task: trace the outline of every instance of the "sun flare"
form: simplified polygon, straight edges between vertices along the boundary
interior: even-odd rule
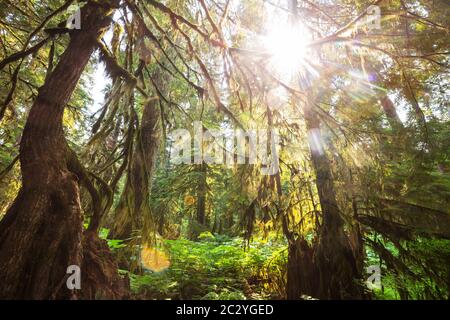
[[[277,23],[273,22],[269,27],[269,31],[264,39],[264,44],[270,55],[270,62],[276,72],[286,78],[292,78],[305,64],[306,60],[308,57],[308,45],[311,40],[311,35],[305,27],[299,23],[294,26],[287,23]]]

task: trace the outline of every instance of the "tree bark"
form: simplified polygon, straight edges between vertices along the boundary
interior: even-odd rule
[[[312,109],[311,101],[308,101],[304,108],[304,115],[308,132],[308,138],[313,166],[316,173],[316,183],[320,201],[322,216],[322,223],[319,233],[319,240],[314,252],[314,262],[319,282],[314,296],[321,299],[338,299],[361,298],[361,292],[359,286],[356,282],[359,278],[358,270],[355,258],[351,248],[349,240],[344,230],[344,222],[340,214],[339,208],[336,199],[336,194],[333,183],[330,164],[324,149],[322,138],[320,131],[320,121],[317,115]]]
[[[39,90],[39,94],[30,111],[24,130],[20,147],[20,158],[22,174],[22,189],[0,224],[0,299],[31,299],[76,298],[79,294],[66,288],[67,267],[71,265],[82,266],[83,254],[82,235],[82,214],[80,204],[79,178],[68,166],[70,155],[64,135],[63,124],[64,110],[95,47],[97,39],[111,22],[110,17],[114,7],[118,5],[118,1],[101,1],[87,3],[81,10],[81,30],[72,30],[69,44],[56,67]]]

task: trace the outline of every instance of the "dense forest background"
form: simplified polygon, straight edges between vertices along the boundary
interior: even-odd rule
[[[450,284],[450,118],[449,56],[450,6],[447,0],[270,0],[91,0],[78,2],[58,0],[0,0],[0,299],[449,299]],[[276,169],[271,171],[267,162],[248,163],[251,151],[237,150],[235,140],[227,144],[217,137],[196,144],[186,140],[191,153],[183,153],[184,161],[173,161],[179,139],[171,133],[181,131],[193,136],[216,130],[226,137],[237,130],[276,133],[280,144],[274,149],[270,138],[258,138],[258,148],[263,148]],[[190,159],[199,150],[225,151],[230,162]],[[69,290],[67,267],[80,266],[82,288]],[[251,137],[243,145],[251,149]]]

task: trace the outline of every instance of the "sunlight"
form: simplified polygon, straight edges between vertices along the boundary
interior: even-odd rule
[[[166,253],[156,248],[145,245],[141,251],[141,262],[144,267],[154,272],[160,272],[166,269],[170,266],[170,262],[169,258]]]
[[[357,0],[278,0],[18,1],[0,1],[0,300],[14,300],[12,315],[22,311],[15,300],[138,300],[147,316],[234,318],[238,315],[260,318],[303,312],[304,300],[345,300],[342,313],[348,316],[348,301],[450,300],[450,161],[449,156],[450,88],[449,66],[450,54],[448,0]],[[109,305],[98,308],[100,313],[123,311],[131,319],[135,309]]]
[[[271,56],[271,63],[278,73],[284,78],[289,80],[299,72],[301,68],[305,66],[305,59],[307,58],[308,50],[308,44],[311,39],[311,34],[304,26],[299,23],[294,26],[288,23],[281,23],[274,21],[267,27],[270,31],[264,39],[264,44]]]

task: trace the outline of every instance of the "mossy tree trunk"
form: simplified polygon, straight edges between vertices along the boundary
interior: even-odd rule
[[[133,231],[137,231],[142,229],[146,220],[148,224],[153,220],[150,214],[149,198],[156,157],[161,138],[160,114],[159,101],[155,99],[145,104],[139,129],[137,130],[130,167],[124,189],[114,215],[115,218],[112,236],[117,239],[126,239],[132,236]]]
[[[66,287],[67,269],[69,265],[76,265],[86,269],[82,269],[82,285],[94,292],[96,288],[83,281],[83,274],[88,275],[93,265],[83,263],[83,257],[89,254],[83,250],[83,231],[80,198],[79,175],[71,170],[69,163],[71,157],[64,134],[63,123],[64,110],[92,53],[95,49],[97,40],[111,22],[110,16],[119,1],[87,2],[81,11],[81,30],[72,30],[69,44],[56,67],[47,77],[31,109],[24,129],[20,147],[20,157],[22,176],[22,187],[15,201],[0,223],[0,298],[9,299],[30,299],[77,298],[80,294],[76,291],[71,291]],[[108,264],[105,268],[113,268]],[[110,290],[104,287],[105,292]]]
[[[314,112],[312,101],[307,101],[304,110],[304,115],[308,132],[308,138],[313,166],[316,174],[316,184],[320,201],[322,217],[318,240],[314,254],[314,261],[318,282],[316,297],[322,299],[338,299],[361,298],[361,292],[360,287],[357,281],[360,277],[355,256],[344,228],[344,222],[341,216],[336,197],[336,193],[334,188],[330,163],[326,154],[320,130],[320,121],[317,114]]]

